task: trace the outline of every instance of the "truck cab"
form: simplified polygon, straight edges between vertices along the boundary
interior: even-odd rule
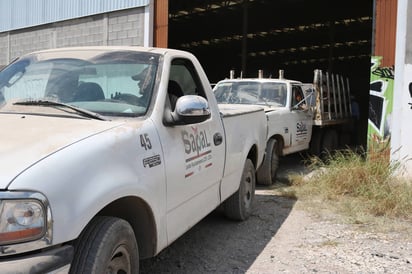
[[[348,91],[342,84],[343,80],[336,81],[337,86],[331,84],[335,78],[331,79],[319,70],[315,70],[313,83],[309,84],[294,80],[283,78],[283,71],[279,71],[279,78],[263,78],[260,70],[257,78],[234,78],[232,72],[230,78],[219,81],[214,87],[214,94],[219,104],[241,104],[262,106],[266,112],[268,132],[265,160],[258,172],[258,183],[268,185],[275,183],[276,173],[279,163],[279,157],[293,153],[310,149],[319,155],[321,151],[330,150],[337,147],[337,138],[340,126],[346,122],[350,116],[350,111],[348,107]]]
[[[279,156],[289,154],[309,148],[311,134],[313,121],[313,114],[311,110],[308,106],[301,82],[282,78],[277,79],[269,78],[261,78],[226,79],[218,82],[214,88],[214,93],[219,104],[248,104],[261,106],[264,108],[267,119],[268,132],[267,145],[267,150],[265,155],[265,159],[271,159],[270,168],[267,166],[260,169],[271,170],[276,170]],[[258,174],[258,182],[262,184],[272,184],[276,173],[271,171],[263,176],[262,171]]]
[[[252,213],[257,169],[262,164],[265,147],[266,132],[265,115],[261,107],[245,106],[226,111],[219,109],[206,75],[196,57],[187,52],[169,49],[136,47],[80,47],[53,49],[30,53],[19,58],[0,72],[0,128],[1,132],[0,161],[0,268],[2,273],[139,273],[139,259],[155,256],[213,210],[222,206],[227,217],[239,221],[246,220]]]

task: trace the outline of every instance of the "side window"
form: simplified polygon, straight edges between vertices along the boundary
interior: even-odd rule
[[[296,104],[300,104],[298,106],[299,109],[304,109],[306,108],[306,104],[305,101],[302,101],[304,98],[302,90],[300,86],[292,86],[292,107],[298,105]]]
[[[170,101],[171,105],[171,109],[174,110],[175,105],[178,98],[184,95],[197,95],[206,98],[203,88],[201,84],[200,79],[193,65],[190,60],[180,58],[172,61],[169,78],[168,89],[168,94]]]
[[[199,77],[193,65],[190,60],[184,59],[176,59],[172,61],[172,62],[169,80],[175,81],[182,89],[183,95],[197,95],[205,97],[203,86],[201,85]]]

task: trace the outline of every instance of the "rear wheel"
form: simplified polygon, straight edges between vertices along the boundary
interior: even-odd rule
[[[321,128],[313,127],[312,131],[312,135],[310,143],[310,154],[315,156],[320,157],[322,149],[322,135],[323,131]]]
[[[332,129],[330,129],[326,131],[322,139],[322,144],[321,157],[324,158],[331,154],[332,152],[338,148],[339,140],[338,141],[338,136],[336,130]]]
[[[70,273],[76,274],[83,273],[87,274],[113,273],[124,274],[139,273],[139,259],[138,248],[133,230],[129,223],[121,219],[113,217],[99,216],[95,218],[81,235],[76,244],[74,258],[71,266]]]
[[[241,179],[240,185],[238,190],[224,202],[224,209],[225,215],[229,218],[234,220],[241,221],[246,220],[250,216],[254,199],[255,194],[255,190],[256,178],[254,165],[250,159],[247,159],[245,163]]]
[[[270,185],[276,182],[276,176],[279,165],[279,157],[277,153],[278,149],[278,143],[276,139],[270,139],[267,144],[265,158],[262,164],[257,173],[257,181],[259,184],[266,185]]]

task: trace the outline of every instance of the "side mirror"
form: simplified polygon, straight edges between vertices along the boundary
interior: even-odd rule
[[[182,125],[198,123],[202,122],[210,118],[211,114],[208,104],[207,100],[201,96],[191,95],[187,95],[185,96],[179,97],[176,103],[175,110],[171,114],[171,121],[165,121],[170,125]]]

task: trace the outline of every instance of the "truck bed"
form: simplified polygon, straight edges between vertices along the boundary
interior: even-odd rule
[[[351,119],[352,113],[350,99],[349,80],[340,75],[332,74],[317,69],[314,73],[314,79],[313,84],[303,84],[306,86],[305,94],[313,90],[314,95],[311,99],[310,106],[312,107],[314,114],[314,125],[319,126],[327,126],[348,123]]]
[[[222,182],[221,193],[223,200],[229,196],[239,184],[240,177],[241,173],[238,169],[243,166],[244,162],[248,155],[244,155],[244,147],[249,147],[254,144],[265,144],[262,146],[257,148],[257,156],[254,160],[255,170],[262,164],[267,135],[266,116],[262,107],[250,105],[228,104],[218,104],[224,126],[227,143],[226,144],[226,155],[230,155],[230,159],[227,159]]]

